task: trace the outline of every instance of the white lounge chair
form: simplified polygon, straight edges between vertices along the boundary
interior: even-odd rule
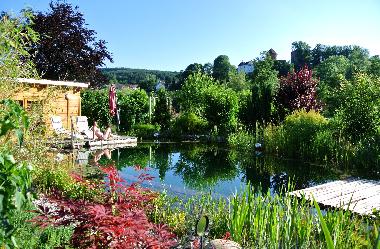
[[[86,116],[77,116],[76,119],[76,127],[79,133],[84,134],[86,138],[90,139],[94,139],[94,135],[92,129],[89,128],[88,124],[88,120]]]
[[[56,134],[64,134],[68,135],[72,133],[71,132],[67,130],[63,127],[62,120],[60,116],[53,116],[52,115],[51,120],[52,127]]]
[[[53,130],[54,130],[57,135],[63,135],[68,137],[71,136],[71,131],[66,130],[63,126],[62,120],[61,116],[52,116],[51,118],[51,122]],[[79,134],[75,133],[73,133],[74,138],[80,139],[84,139],[84,137]]]

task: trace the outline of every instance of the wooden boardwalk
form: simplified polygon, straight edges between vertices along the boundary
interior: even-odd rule
[[[339,180],[316,186],[291,192],[289,194],[299,197],[304,196],[309,200],[313,200],[313,196],[316,201],[324,206],[329,207],[348,209],[353,212],[362,215],[371,215],[375,209],[380,211],[380,181],[351,179]]]
[[[102,148],[102,147],[106,148],[110,146],[118,146],[123,145],[127,146],[129,144],[133,144],[133,145],[137,144],[137,139],[136,137],[122,136],[120,137],[118,137],[106,140],[90,140],[86,142],[86,146],[91,147],[98,147]]]

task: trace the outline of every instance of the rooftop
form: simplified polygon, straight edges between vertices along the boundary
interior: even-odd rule
[[[62,86],[77,87],[84,88],[88,88],[89,84],[87,83],[76,82],[70,81],[57,81],[41,79],[40,80],[27,78],[18,78],[17,81],[21,83],[37,84],[46,85]]]

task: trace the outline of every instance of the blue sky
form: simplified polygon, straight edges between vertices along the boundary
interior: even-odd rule
[[[165,0],[67,0],[66,2],[79,6],[79,10],[83,13],[89,27],[97,32],[97,38],[106,40],[108,49],[113,55],[114,63],[105,63],[109,67],[125,67],[180,71],[185,69],[187,65],[195,62],[202,63],[212,62],[219,55],[224,54],[229,56],[231,63],[236,65],[243,61],[251,60],[259,56],[260,52],[272,48],[278,53],[278,59],[290,60],[291,45],[292,41],[306,41],[312,48],[318,43],[329,45],[358,45],[369,49],[371,55],[380,54],[380,0],[288,0]],[[17,12],[24,7],[29,6],[36,10],[44,11],[48,10],[49,1],[43,0],[0,0],[0,10]]]

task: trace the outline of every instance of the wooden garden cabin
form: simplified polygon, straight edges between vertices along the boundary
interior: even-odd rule
[[[61,116],[63,125],[66,129],[70,130],[71,126],[71,116],[81,116],[81,102],[80,91],[84,88],[88,88],[88,84],[86,83],[73,82],[63,81],[41,80],[21,78],[17,81],[23,85],[16,93],[13,99],[18,101],[25,110],[29,110],[34,107],[38,106],[41,110],[41,113],[48,127],[50,128],[50,117],[54,115],[57,116]]]

